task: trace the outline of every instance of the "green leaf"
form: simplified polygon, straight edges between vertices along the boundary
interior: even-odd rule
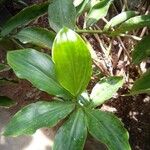
[[[0,107],[8,108],[16,104],[16,102],[9,98],[5,96],[0,96]]]
[[[70,117],[69,120],[66,121],[62,127],[61,126],[57,133],[54,141],[54,145],[53,150],[82,150],[84,146],[85,141],[87,136],[87,130],[85,120],[85,116],[82,110],[83,109],[79,109],[73,113]]]
[[[27,27],[29,28],[25,28],[22,30],[16,35],[15,34],[15,38],[16,38],[21,41],[21,42],[25,44],[30,43],[31,43],[38,46],[49,49],[53,48],[52,47],[53,42],[55,37],[55,33],[46,29],[38,27]]]
[[[16,28],[22,25],[24,25],[43,14],[46,13],[47,9],[48,11],[48,6],[49,2],[47,2],[45,3],[32,5],[32,6],[27,7],[19,12],[19,13],[14,16],[9,20],[6,23],[3,27],[2,30],[1,34],[3,35],[1,36],[5,36],[11,32]]]
[[[83,2],[82,0],[82,3],[79,3],[81,4],[76,7],[76,12],[77,16],[81,15],[83,12],[89,9],[91,2],[91,0],[84,0]]]
[[[107,146],[108,150],[131,150],[128,140],[129,138],[127,130],[124,128],[122,122],[114,115],[110,113],[106,112],[104,112],[97,110],[86,109],[87,120],[88,126],[88,130],[91,135],[95,138],[103,143]]]
[[[110,6],[112,4],[113,0],[103,0],[99,2],[94,5],[89,12],[86,18],[86,26],[87,28],[91,26],[97,22],[97,21],[106,16]]]
[[[126,12],[121,12],[121,13],[114,17],[105,25],[104,30],[105,31],[109,30],[111,27],[114,27],[124,22],[132,17],[136,16],[138,14],[139,13],[135,11],[124,11]]]
[[[123,84],[124,82],[123,78],[122,77],[112,76],[113,77],[108,77],[101,79],[99,83],[96,84],[92,90],[90,97],[94,106],[97,106],[102,104],[107,100],[111,98]]]
[[[150,93],[150,81],[149,83],[150,79],[150,69],[145,73],[143,74],[140,78],[135,81],[133,86],[131,90],[131,93],[132,95],[144,93]]]
[[[84,0],[73,0],[73,3],[75,7],[79,6]]]
[[[8,52],[7,57],[8,63],[15,72],[18,77],[23,79],[27,79],[29,81],[36,87],[41,90],[46,92],[50,94],[57,95],[69,95],[67,91],[59,85],[58,81],[56,80],[55,69],[54,63],[52,61],[50,56],[46,54],[39,52],[33,49],[25,49],[23,50],[19,50]]]
[[[56,73],[59,81],[61,85],[69,91],[73,96],[77,96],[83,91],[84,91],[90,79],[91,75],[92,65],[91,66],[92,61],[91,60],[91,56],[88,47],[81,37],[73,31],[67,28],[63,28],[57,35],[55,39],[54,44],[52,50],[52,57],[56,67]]]
[[[63,119],[74,109],[74,105],[73,103],[59,102],[47,102],[42,101],[34,103],[33,103],[25,107],[15,114],[15,115],[10,121],[7,125],[5,129],[3,134],[6,136],[11,136],[28,135],[32,134],[38,129],[44,127],[52,127],[56,125],[59,121]]]
[[[112,36],[116,36],[122,33],[125,33],[127,31],[131,31],[136,29],[145,27],[146,26],[150,27],[150,15],[140,15],[142,16],[137,16],[133,17],[126,21],[118,27],[115,31],[111,33]]]
[[[54,0],[53,2],[52,0],[52,4],[51,2],[48,9],[48,15],[49,23],[52,29],[57,32],[64,26],[68,27],[69,28],[74,29],[75,27],[76,21],[75,23],[76,17],[76,10],[72,0]]]
[[[4,71],[8,71],[10,68],[10,67],[4,64],[0,63],[0,73]]]
[[[135,64],[139,64],[142,60],[148,58],[146,57],[150,57],[150,35],[146,36],[136,45],[136,46],[132,54],[133,63]]]

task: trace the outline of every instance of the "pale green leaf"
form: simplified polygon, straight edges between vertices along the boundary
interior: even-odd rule
[[[124,11],[126,12],[121,12],[121,13],[114,17],[105,25],[104,30],[105,31],[109,30],[111,27],[114,27],[124,22],[132,17],[136,16],[138,14],[139,13],[135,11]]]
[[[95,4],[91,9],[88,14],[86,18],[86,26],[87,28],[91,26],[97,22],[97,21],[106,16],[110,6],[112,4],[113,0],[101,0],[101,1]]]
[[[29,28],[25,28],[15,35],[15,38],[19,40],[20,41],[25,44],[30,43],[31,43],[38,46],[49,49],[53,48],[52,47],[53,42],[55,37],[55,33],[44,28],[38,27],[27,27]]]
[[[31,82],[34,86],[41,90],[46,92],[50,94],[62,96],[63,95],[68,95],[68,92],[63,88],[61,86],[58,82],[56,78],[55,71],[55,67],[53,62],[52,61],[50,56],[46,54],[39,52],[33,49],[23,49],[25,50],[20,50],[12,51],[8,52],[7,57],[8,64],[9,64],[19,78],[26,79]]]
[[[84,111],[83,113],[82,109],[79,109],[73,113],[70,117],[63,125],[58,131],[55,138],[54,143],[54,145],[53,150],[82,150],[84,146],[85,141],[87,136],[87,130],[86,125]]]
[[[90,97],[94,106],[97,106],[102,104],[107,100],[111,98],[112,98],[112,97],[122,85],[123,85],[124,81],[122,77],[113,76],[111,77],[107,77],[102,79],[96,84],[92,90]]]
[[[50,27],[56,32],[58,32],[61,28],[65,26],[69,28],[73,29],[75,28],[76,14],[76,10],[72,0],[54,0],[53,2],[52,0],[52,4],[51,2],[48,9],[48,16]]]
[[[124,33],[128,31],[128,32],[136,29],[146,27],[144,26],[150,27],[150,15],[142,15],[140,16],[136,16],[131,18],[120,25],[115,31],[111,33],[112,36],[116,36],[122,33]]]
[[[103,143],[107,146],[108,150],[131,150],[128,139],[129,139],[129,136],[127,131],[123,126],[122,122],[114,115],[110,113],[106,112],[104,112],[97,110],[86,109],[87,122],[88,126],[88,130],[91,135],[98,140]]]
[[[34,19],[47,12],[48,8],[48,6],[49,2],[45,2],[47,3],[37,4],[33,5],[25,8],[22,10],[17,14],[8,20],[5,24],[2,29],[2,33],[1,31],[2,36],[4,36],[8,34],[14,30],[16,28],[20,26],[24,25],[28,23]]]
[[[83,91],[84,91],[87,86],[91,76],[92,66],[91,56],[87,45],[86,44],[78,34],[77,34],[73,31],[67,28],[63,28],[57,35],[52,49],[52,57],[56,67],[56,73],[59,81],[61,85],[69,91],[73,96],[77,96]]]
[[[133,63],[135,64],[139,64],[142,60],[147,58],[150,57],[150,35],[146,36],[136,45],[134,50],[132,54]]]
[[[42,101],[34,103],[33,103],[25,107],[15,114],[15,115],[6,126],[3,134],[6,136],[11,136],[28,135],[32,134],[38,129],[44,127],[52,127],[56,125],[59,121],[63,119],[74,109],[74,105],[73,103],[59,102],[47,102]]]

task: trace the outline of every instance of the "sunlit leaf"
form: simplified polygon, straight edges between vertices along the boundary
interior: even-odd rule
[[[58,131],[56,135],[56,137],[54,141],[54,145],[53,150],[82,150],[87,136],[87,130],[85,121],[85,117],[83,112],[80,108],[79,110],[75,111],[70,117],[63,125]]]
[[[143,93],[150,93],[150,70],[147,71],[147,72],[143,74],[140,78],[135,81],[133,86],[131,90],[131,94],[133,95]]]
[[[107,146],[108,150],[131,150],[128,139],[129,139],[129,136],[127,131],[123,126],[122,122],[114,115],[110,113],[104,112],[97,110],[86,109],[86,113],[88,126],[88,130],[91,135],[98,140],[103,143]]]
[[[147,58],[150,57],[150,35],[146,36],[136,45],[134,50],[132,54],[133,63],[135,64],[139,64],[142,60]]]
[[[53,62],[52,61],[50,56],[46,54],[39,52],[33,49],[25,49],[23,50],[19,50],[8,52],[7,57],[8,63],[14,71],[19,78],[26,79],[32,83],[33,85],[41,90],[46,92],[50,94],[57,95],[67,95],[68,93],[65,89],[60,86],[56,78],[55,71],[55,67]]]
[[[63,119],[74,109],[74,105],[73,103],[59,102],[47,102],[42,101],[34,103],[33,103],[25,107],[15,114],[15,115],[6,126],[3,134],[6,136],[11,136],[28,135],[32,134],[38,129],[44,127],[51,127],[56,125],[59,121]]]
[[[57,32],[63,27],[65,26],[69,28],[74,29],[76,22],[75,24],[76,14],[76,10],[72,0],[54,0],[53,2],[52,0],[52,4],[51,2],[48,9],[48,15],[49,23],[52,29]]]
[[[84,41],[82,40],[80,36],[73,31],[67,28],[63,28],[57,35],[55,40],[54,43],[52,51],[52,57],[55,63],[56,69],[56,73],[59,81],[61,85],[69,91],[73,96],[77,96],[83,91],[84,91],[90,79],[91,75],[92,66],[91,65],[91,56],[88,47]]]
[[[128,31],[131,31],[136,29],[146,27],[144,26],[150,27],[150,15],[140,15],[142,16],[137,16],[133,17],[126,21],[118,27],[115,31],[111,33],[111,35],[116,36],[120,34],[120,33],[124,33]]]
[[[114,0],[103,0],[99,2],[94,5],[89,12],[86,18],[86,27],[89,27],[96,23],[97,21],[106,16],[109,8],[113,1]]]
[[[31,21],[37,17],[40,17],[38,16],[45,14],[48,9],[48,5],[49,3],[47,2],[45,3],[32,5],[32,6],[27,7],[19,12],[19,13],[14,16],[7,21],[3,27],[2,30],[1,34],[4,36],[8,34],[14,30],[16,28],[22,25],[24,25]]]
[[[132,17],[136,16],[138,13],[139,12],[133,11],[124,11],[126,12],[121,12],[121,13],[114,17],[105,25],[104,29],[105,31],[111,29],[109,28],[114,27],[124,22]]]
[[[101,81],[97,83],[92,90],[90,97],[94,106],[97,106],[104,103],[107,100],[111,98],[112,98],[112,97],[123,84],[124,82],[123,78],[121,77],[113,76],[115,77],[107,77],[100,80]]]

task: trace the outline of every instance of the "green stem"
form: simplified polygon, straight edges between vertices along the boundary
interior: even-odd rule
[[[102,34],[106,32],[99,30],[88,30],[82,29],[84,30],[76,30],[77,33],[85,33],[98,34]]]

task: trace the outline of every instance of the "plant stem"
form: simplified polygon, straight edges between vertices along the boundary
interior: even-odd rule
[[[77,33],[85,33],[98,34],[102,34],[106,32],[99,30],[88,30],[82,29],[84,30],[76,30]]]

